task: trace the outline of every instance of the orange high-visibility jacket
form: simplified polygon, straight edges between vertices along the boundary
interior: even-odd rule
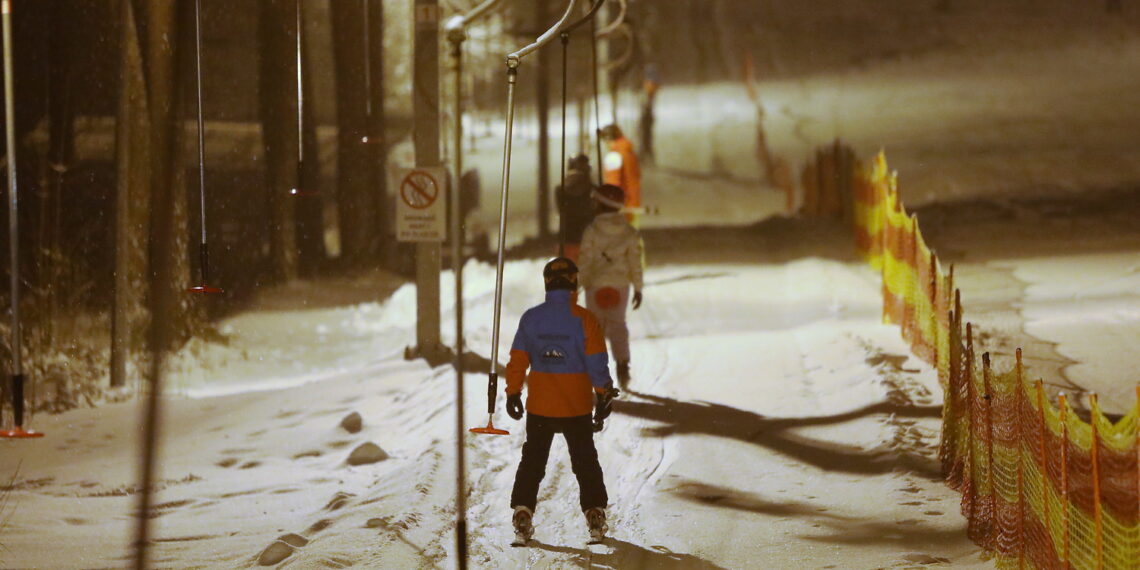
[[[611,184],[621,187],[625,194],[624,204],[628,207],[641,207],[640,182],[640,170],[638,160],[631,141],[623,136],[613,140],[609,144],[609,151],[603,160],[604,171],[603,176],[604,183]]]
[[[587,415],[592,412],[594,404],[593,392],[601,393],[613,384],[608,369],[608,356],[602,329],[593,314],[575,303],[573,293],[567,289],[546,292],[546,301],[526,311],[521,318],[512,346],[506,370],[506,395],[521,393],[525,381],[528,390],[526,408],[529,413],[547,417],[571,417]]]

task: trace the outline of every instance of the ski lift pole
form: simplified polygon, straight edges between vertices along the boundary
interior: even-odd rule
[[[6,150],[8,167],[9,223],[10,236],[9,240],[10,270],[11,330],[12,369],[10,394],[14,418],[14,429],[0,431],[0,437],[41,437],[42,433],[23,429],[24,415],[24,376],[22,366],[21,332],[19,290],[20,284],[18,226],[18,185],[16,153],[13,64],[12,52],[11,7],[10,0],[2,0],[2,16],[4,88],[6,127]]]
[[[601,6],[605,0],[594,0],[587,14],[575,22],[568,25],[560,31],[560,36],[562,47],[561,123],[561,139],[560,162],[561,171],[560,182],[560,187],[565,194],[566,190],[566,140],[567,88],[568,46],[571,33],[587,21],[592,21],[594,15]],[[559,220],[559,256],[564,258],[566,243],[566,229],[565,216],[560,213]],[[561,212],[561,202],[558,208]]]
[[[463,281],[463,254],[462,194],[461,181],[463,172],[462,139],[463,135],[462,74],[462,44],[467,39],[466,26],[472,21],[485,13],[501,0],[487,0],[468,13],[454,17],[445,24],[447,38],[452,45],[452,56],[454,60],[454,115],[455,119],[453,160],[454,164],[454,182],[451,203],[451,239],[453,267],[455,279],[455,320],[456,332],[454,365],[456,373],[456,457],[456,538],[459,566],[461,570],[467,569],[467,544],[465,450],[463,432],[465,425],[465,409],[463,359],[464,338]]]
[[[197,138],[199,186],[200,218],[199,268],[200,284],[189,288],[187,292],[198,293],[224,293],[222,289],[209,285],[209,261],[206,218],[206,204],[204,121],[202,77],[201,26],[201,0],[195,0],[195,62],[197,113]]]
[[[598,108],[598,83],[597,40],[606,39],[624,24],[628,6],[628,0],[618,0],[618,14],[613,21],[599,29],[595,28],[593,42],[593,60],[595,111],[595,122],[600,124],[600,112]],[[599,156],[598,170],[599,174],[599,184],[602,184],[601,144],[599,135],[597,144]],[[611,101],[612,122],[617,124],[617,107],[616,96]],[[610,82],[609,74],[610,70],[607,66],[607,87]],[[607,49],[607,58],[609,53]]]
[[[502,435],[509,434],[506,430],[498,429],[493,426],[493,417],[495,409],[498,374],[497,370],[501,312],[504,257],[507,209],[509,192],[509,181],[517,71],[523,57],[535,51],[553,39],[563,27],[579,0],[569,0],[566,10],[558,22],[544,33],[533,43],[507,56],[506,60],[508,85],[508,97],[505,133],[501,199],[496,274],[490,369],[488,381],[488,423],[486,427],[470,429],[475,433]]]

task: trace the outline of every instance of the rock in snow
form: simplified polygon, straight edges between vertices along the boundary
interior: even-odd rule
[[[362,418],[359,413],[353,412],[342,419],[340,426],[348,432],[351,433],[357,433],[361,431],[362,427]]]
[[[362,465],[374,463],[388,459],[389,455],[381,448],[377,445],[371,442],[367,442],[362,444],[352,451],[347,460],[348,465]]]

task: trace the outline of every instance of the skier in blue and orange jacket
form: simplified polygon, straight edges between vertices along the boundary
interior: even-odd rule
[[[571,259],[560,257],[547,262],[543,272],[546,300],[523,313],[513,342],[506,371],[507,412],[513,419],[523,419],[522,391],[525,383],[528,390],[526,405],[526,436],[512,494],[513,522],[518,540],[526,541],[533,530],[531,522],[554,434],[562,433],[566,441],[573,471],[579,484],[580,504],[591,530],[605,531],[605,509],[608,498],[593,437],[611,411],[611,401],[617,394],[608,370],[608,356],[603,333],[594,315],[576,303],[578,268]]]

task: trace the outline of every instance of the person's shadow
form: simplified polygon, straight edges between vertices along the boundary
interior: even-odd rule
[[[701,401],[687,402],[644,393],[627,388],[625,392],[638,400],[615,400],[612,407],[615,413],[649,420],[662,425],[642,428],[643,435],[662,438],[677,435],[700,434],[737,440],[766,448],[791,458],[827,471],[857,474],[872,474],[887,473],[902,465],[929,479],[941,479],[941,469],[936,461],[906,450],[865,450],[859,447],[816,439],[795,433],[794,428],[843,423],[874,414],[893,415],[897,418],[941,418],[941,405],[902,404],[885,400],[843,413],[794,418],[774,418],[722,404]]]

